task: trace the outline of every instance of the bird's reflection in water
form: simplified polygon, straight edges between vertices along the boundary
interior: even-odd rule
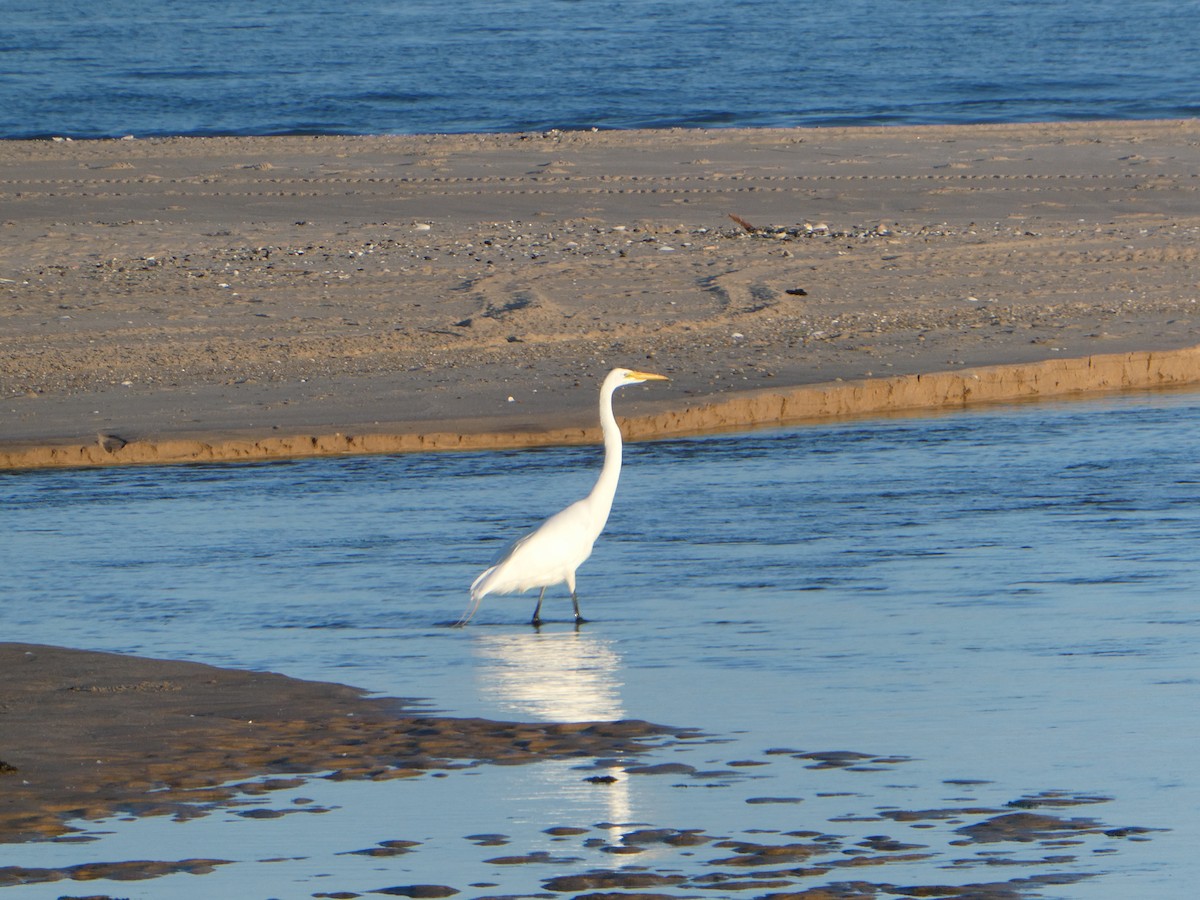
[[[625,716],[621,700],[619,672],[621,660],[609,641],[576,631],[509,634],[488,634],[482,631],[473,634],[471,644],[481,696],[506,714],[552,722],[617,721]]]
[[[490,634],[481,629],[470,635],[480,693],[504,717],[559,722],[617,721],[625,717],[621,696],[620,666],[622,661],[610,642],[578,631]],[[629,776],[619,769],[580,771],[586,760],[553,760],[535,767],[533,777],[524,781],[525,792],[540,791],[553,798],[564,816],[573,808],[586,825],[605,819],[610,825],[606,837],[613,842],[635,827]],[[588,776],[612,774],[618,780],[608,784],[588,783]]]

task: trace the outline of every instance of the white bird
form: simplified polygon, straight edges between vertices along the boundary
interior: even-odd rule
[[[670,380],[665,376],[617,367],[608,374],[600,389],[599,408],[605,455],[599,478],[589,494],[541,523],[538,527],[506,548],[494,564],[479,575],[471,586],[471,604],[457,624],[466,625],[478,609],[483,598],[489,594],[521,593],[533,588],[541,588],[531,622],[535,627],[541,624],[540,611],[546,588],[564,582],[570,591],[577,625],[585,621],[580,613],[575,578],[576,569],[590,556],[594,543],[606,524],[617,487],[622,461],[622,437],[612,409],[613,394],[619,387],[654,380]]]

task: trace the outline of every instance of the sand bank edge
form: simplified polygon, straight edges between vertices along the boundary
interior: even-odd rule
[[[1139,351],[880,378],[822,383],[785,389],[768,389],[718,396],[679,408],[622,419],[622,430],[629,441],[711,434],[736,430],[903,412],[948,410],[977,404],[1068,397],[1100,393],[1200,385],[1200,346],[1171,350]],[[536,431],[443,431],[272,436],[259,439],[183,439],[135,440],[113,449],[100,443],[39,446],[0,450],[0,469],[23,469],[201,462],[256,461],[277,459],[458,450],[506,449],[599,442],[599,428],[561,428]]]

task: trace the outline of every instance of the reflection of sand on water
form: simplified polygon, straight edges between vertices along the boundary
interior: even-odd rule
[[[491,634],[479,630],[473,633],[471,644],[480,696],[505,713],[520,719],[534,718],[554,722],[616,721],[625,717],[620,690],[619,672],[622,660],[609,641],[579,631]],[[538,766],[548,774],[544,790],[569,802],[577,797],[588,805],[594,804],[598,793],[604,798],[607,817],[610,823],[631,823],[633,819],[629,779],[618,770],[613,770],[619,781],[599,787],[585,783],[583,773],[579,773],[578,790],[565,787],[560,766]],[[624,829],[616,829],[610,836],[615,839]],[[563,797],[564,790],[575,796]]]

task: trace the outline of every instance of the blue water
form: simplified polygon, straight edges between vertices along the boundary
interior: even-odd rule
[[[755,0],[509,0],[377,0],[340,4],[307,0],[107,0],[103,3],[0,1],[0,137],[329,133],[377,134],[576,129],[1002,122],[1042,120],[1184,117],[1200,113],[1200,3],[1195,0],[1027,0],[786,3]]]
[[[618,859],[584,843],[603,821],[746,836],[816,829],[845,836],[847,846],[877,834],[933,847],[934,858],[845,873],[842,877],[895,884],[968,883],[1042,874],[1090,877],[1029,895],[1087,900],[1190,896],[1200,875],[1193,837],[1200,832],[1200,652],[1200,394],[1175,393],[980,409],[959,413],[631,445],[609,528],[580,572],[580,600],[592,623],[575,631],[565,594],[548,596],[540,634],[527,625],[534,597],[489,597],[470,628],[445,628],[467,605],[466,587],[503,541],[588,489],[599,460],[593,448],[315,460],[285,463],[30,472],[0,476],[0,634],[6,639],[188,659],[344,683],[425,701],[445,713],[525,720],[643,719],[699,728],[723,742],[653,755],[728,773],[722,782],[628,775],[611,791],[594,791],[573,762],[490,768],[396,783],[313,783],[269,803],[309,814],[263,821],[216,813],[200,820],[82,823],[92,843],[0,846],[0,865],[38,866],[127,859],[209,856],[236,860],[210,875],[163,878],[144,885],[89,883],[86,892],[138,898],[277,897],[412,884],[494,883],[493,895],[536,894],[546,878],[594,867],[643,864],[694,874],[721,852],[711,849]],[[951,823],[896,824],[879,811],[1002,804],[1051,789],[1108,799],[1058,814],[1155,829],[1144,841],[1098,836],[1063,849],[1001,843],[963,849]],[[890,754],[909,760],[874,772],[813,771],[768,749],[781,747]],[[394,838],[421,841],[417,851],[391,861],[351,853]],[[545,850],[577,862],[497,866],[494,856]],[[42,900],[72,892],[63,884],[4,889],[15,900]],[[507,848],[479,848],[464,837],[492,831],[510,836]],[[552,824],[590,829],[567,845],[543,833]],[[794,890],[839,880],[833,875],[796,881]],[[796,797],[796,804],[750,804],[760,797]],[[721,768],[740,759],[762,764],[750,769]]]

